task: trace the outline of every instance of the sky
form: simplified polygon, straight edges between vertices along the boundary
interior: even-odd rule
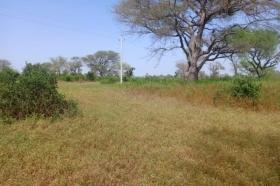
[[[105,0],[103,1],[95,0],[0,0],[0,24],[1,22],[0,37],[1,44],[0,49],[0,59],[6,59],[12,62],[13,67],[19,70],[23,68],[26,62],[36,63],[41,62],[46,62],[52,57],[63,56],[69,58],[75,56],[82,57],[89,54],[93,54],[100,50],[112,50],[120,53],[120,45],[119,38],[123,33],[125,39],[123,53],[125,62],[136,68],[135,75],[139,76],[150,75],[165,75],[169,74],[174,75],[176,68],[176,62],[184,60],[183,52],[175,51],[170,53],[159,60],[158,57],[151,58],[150,51],[153,40],[148,37],[142,37],[127,34],[128,28],[118,21],[113,13],[113,7],[119,0]],[[226,65],[226,72],[230,72],[229,64]]]

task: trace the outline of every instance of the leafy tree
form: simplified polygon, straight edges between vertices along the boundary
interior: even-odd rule
[[[188,80],[197,80],[199,72],[206,62],[213,61],[219,58],[226,58],[227,54],[232,52],[225,41],[226,37],[231,34],[233,29],[241,27],[256,26],[260,23],[263,25],[272,23],[266,20],[278,19],[278,9],[280,4],[278,0],[272,0],[268,1],[264,0],[163,0],[121,0],[117,5],[115,9],[116,14],[121,21],[130,26],[132,32],[137,33],[141,35],[146,34],[152,35],[160,45],[153,50],[161,55],[165,52],[176,49],[180,50],[186,55],[187,67],[186,76]]]
[[[268,30],[240,30],[230,37],[230,42],[234,48],[240,52],[240,56],[241,60],[240,64],[243,69],[247,72],[260,78],[264,76],[268,70],[275,68],[279,62],[280,58],[280,53],[278,49],[279,43],[279,35],[276,31]]]
[[[120,60],[120,58],[119,54],[113,51],[99,51],[92,55],[89,55],[83,58],[83,61],[86,63],[93,73],[100,77],[111,76],[115,75],[116,72],[115,71],[116,64],[118,64]]]
[[[70,61],[68,62],[69,70],[71,73],[76,74],[81,74],[82,72],[82,59],[78,57],[72,57]]]
[[[215,78],[219,78],[220,76],[220,71],[225,69],[220,63],[216,62],[214,63],[210,63],[209,68],[210,73],[210,77]]]
[[[133,74],[134,70],[136,69],[127,63],[123,63],[122,66],[123,71],[123,75],[125,78],[129,78],[133,76]],[[120,74],[120,63],[115,63],[115,64],[112,69],[112,75],[115,76],[119,76]]]
[[[66,71],[68,71],[67,62],[68,62],[67,58],[61,57],[63,56],[59,56],[55,58],[51,58],[50,60],[52,65],[51,66],[52,71],[56,73],[58,75],[60,75]]]
[[[10,68],[11,64],[8,60],[2,59],[0,59],[0,71],[4,70],[2,69]]]
[[[176,67],[177,69],[175,73],[176,76],[181,78],[185,80],[186,78],[187,80],[187,73],[188,67],[188,63],[187,63],[183,61],[181,62],[182,61],[178,62],[177,61]]]
[[[72,57],[68,62],[68,59],[60,56],[59,57],[53,58],[51,58],[50,62],[46,62],[41,64],[43,66],[53,72],[57,75],[59,76],[63,74],[66,75],[70,73],[75,74],[81,74],[82,72],[82,59],[78,57]]]
[[[129,78],[134,76],[134,72],[135,68],[133,67],[129,67],[125,72],[125,74],[124,72],[125,77]]]
[[[40,65],[44,68],[49,70],[50,71],[55,73],[55,71],[53,69],[53,64],[50,62],[43,62],[45,63],[40,63]]]

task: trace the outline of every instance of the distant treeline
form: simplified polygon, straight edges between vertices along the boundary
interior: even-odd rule
[[[44,68],[55,74],[59,80],[70,81],[77,81],[86,80],[93,81],[106,78],[115,78],[119,77],[120,73],[120,57],[118,53],[113,51],[99,51],[94,54],[83,57],[73,57],[69,59],[64,57],[60,56],[53,58],[46,62],[38,62]],[[123,75],[125,80],[133,76],[133,73],[135,69],[128,64],[123,62]],[[0,71],[6,68],[11,68],[11,63],[6,60],[0,60]],[[83,72],[83,66],[89,67],[89,71],[86,73]]]

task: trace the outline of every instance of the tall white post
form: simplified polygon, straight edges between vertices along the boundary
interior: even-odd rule
[[[121,36],[120,39],[120,82],[122,85],[123,81],[123,39],[124,41],[123,36]]]

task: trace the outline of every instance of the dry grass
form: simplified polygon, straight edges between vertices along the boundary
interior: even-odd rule
[[[216,81],[203,83],[182,85],[182,84],[167,85],[154,83],[139,85],[131,83],[126,86],[127,90],[132,94],[137,95],[153,95],[163,97],[161,98],[171,97],[183,102],[192,104],[198,106],[205,105],[217,107],[231,107],[264,112],[280,112],[280,80],[278,79],[274,81],[268,80],[262,82],[262,89],[261,96],[258,102],[254,102],[250,100],[246,99],[239,100],[232,97],[230,92],[231,86],[231,82],[218,82]]]
[[[31,119],[11,125],[0,125],[0,185],[279,185],[280,181],[280,117],[279,113],[266,114],[235,109],[219,109],[209,106],[203,106],[191,105],[171,97],[162,97],[155,94],[150,95],[146,94],[138,95],[132,94],[125,89],[91,83],[61,83],[60,88],[69,97],[78,101],[83,114],[75,118],[52,122],[44,120],[36,121]]]

